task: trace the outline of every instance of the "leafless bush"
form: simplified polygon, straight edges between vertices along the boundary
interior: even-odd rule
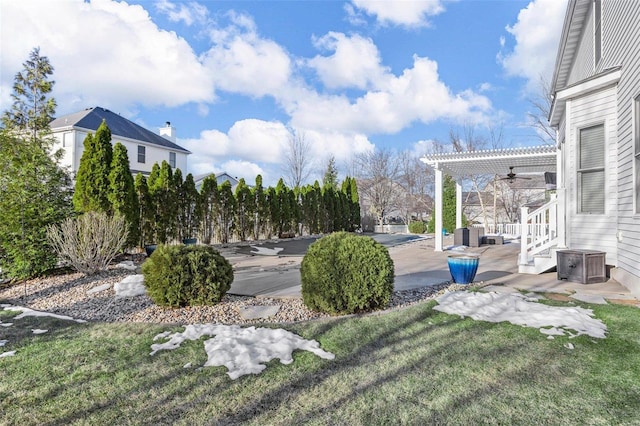
[[[47,236],[51,245],[60,258],[68,262],[78,271],[87,275],[92,275],[99,271],[104,270],[125,245],[128,235],[128,231],[125,219],[121,216],[115,216],[111,217],[104,213],[88,212],[77,218],[65,220],[60,227],[51,226],[47,227]]]

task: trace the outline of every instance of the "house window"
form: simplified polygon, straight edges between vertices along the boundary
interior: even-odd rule
[[[176,166],[176,153],[174,152],[170,152],[169,155],[169,165],[173,168],[177,167]]]
[[[71,132],[67,132],[63,134],[63,147],[72,147],[73,145],[73,133]]]
[[[578,166],[578,209],[579,213],[592,214],[603,214],[605,210],[605,150],[604,125],[602,124],[580,130]]]
[[[634,118],[634,141],[635,175],[635,213],[640,214],[640,94],[634,100],[633,110]]]
[[[143,146],[138,145],[138,163],[145,163],[146,155],[146,148]]]
[[[600,61],[602,54],[602,15],[601,0],[594,0],[594,47],[595,65],[597,66]]]

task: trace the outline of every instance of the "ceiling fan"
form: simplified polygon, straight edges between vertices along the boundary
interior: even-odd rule
[[[514,166],[510,166],[509,168],[509,172],[505,177],[501,178],[501,180],[505,180],[509,183],[513,183],[516,179],[523,179],[530,180],[531,178],[532,177],[527,177],[517,176],[515,172],[514,174],[513,168],[514,170]]]

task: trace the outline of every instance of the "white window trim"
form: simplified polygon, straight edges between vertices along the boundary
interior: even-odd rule
[[[575,182],[576,186],[575,211],[577,215],[592,217],[602,216],[606,216],[608,208],[606,191],[608,180],[607,166],[608,162],[607,148],[608,144],[607,129],[607,122],[606,121],[595,122],[581,126],[576,128],[575,133],[576,137],[575,162]],[[603,190],[605,195],[604,204],[604,211],[601,213],[596,213],[582,212],[581,205],[581,198],[582,192],[580,176],[583,170],[579,168],[580,163],[581,145],[581,130],[594,127],[603,125],[603,131],[604,139],[603,143],[604,155],[603,159],[604,163],[602,168],[604,177],[604,185]],[[595,171],[595,169],[587,169],[587,171]]]

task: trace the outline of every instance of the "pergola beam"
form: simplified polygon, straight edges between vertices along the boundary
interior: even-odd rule
[[[536,147],[516,148],[507,149],[433,154],[422,157],[421,161],[433,168],[435,172],[435,251],[443,251],[443,173],[446,173],[456,181],[456,227],[462,227],[462,180],[465,176],[487,174],[506,174],[511,166],[516,173],[533,173],[556,172],[556,164],[559,153],[555,146],[540,146]]]

